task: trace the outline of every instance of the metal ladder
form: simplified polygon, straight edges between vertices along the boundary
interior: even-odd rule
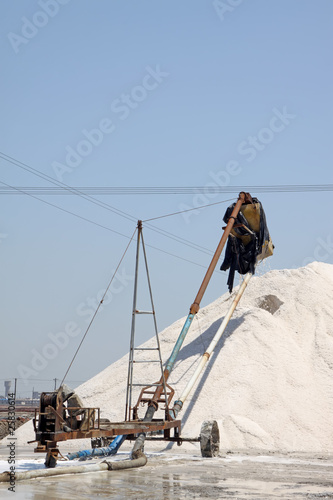
[[[140,403],[149,403],[150,399],[150,394],[154,394],[156,387],[161,385],[161,382],[153,383],[133,383],[134,363],[158,363],[161,371],[162,377],[163,392],[158,402],[165,404],[166,413],[168,413],[168,406],[173,396],[174,392],[172,388],[166,384],[164,377],[163,365],[154,306],[151,286],[148,268],[145,246],[142,231],[142,221],[138,220],[136,261],[133,301],[132,319],[129,358],[127,384],[125,414],[125,421],[130,421],[137,418],[137,410]],[[135,347],[135,336],[136,316],[143,314],[152,315],[154,324],[156,343],[156,347]],[[137,309],[137,291],[138,285],[140,242],[142,243],[142,247],[147,278],[147,282],[148,286],[151,305],[151,311],[142,311]],[[156,359],[135,359],[135,353],[138,351],[142,352],[144,351],[157,352],[158,356]],[[133,387],[141,387],[142,389],[138,401],[133,408],[132,405]]]

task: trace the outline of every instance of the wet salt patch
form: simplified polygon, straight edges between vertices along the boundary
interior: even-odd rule
[[[146,453],[148,461],[157,458],[162,458],[166,462],[173,462],[177,461],[202,463],[204,465],[214,464],[226,462],[234,462],[241,463],[247,461],[251,462],[289,465],[309,465],[329,467],[333,467],[333,461],[323,460],[316,461],[305,459],[296,459],[284,457],[267,456],[235,455],[224,457],[217,457],[206,459],[196,455],[182,454],[169,455],[164,453]],[[57,464],[57,468],[79,465],[86,465],[100,463],[106,460],[117,462],[128,458],[128,453],[120,453],[116,456],[106,457],[84,461],[75,460],[67,461],[58,460]],[[15,466],[17,472],[22,472],[32,470],[45,470],[44,459],[34,460],[16,460]],[[9,470],[9,466],[8,461],[0,460],[0,473],[4,472]],[[148,464],[154,465],[153,461]]]
[[[166,457],[165,456],[165,461],[169,462],[174,461],[182,461],[186,462],[192,461],[206,463],[211,463],[220,460],[220,458],[218,457],[211,458],[207,459],[203,459],[200,455],[190,455],[188,454],[184,455],[180,455],[176,454],[178,455],[174,455]],[[209,462],[206,461],[209,460]]]
[[[272,456],[260,455],[235,455],[219,456],[211,458],[203,458],[200,456],[185,454],[178,454],[170,456],[164,458],[166,462],[178,461],[187,462],[199,462],[206,465],[224,462],[236,462],[240,463],[246,461],[258,463],[265,463],[289,465],[318,465],[322,466],[333,467],[333,460],[314,460]]]
[[[264,456],[260,456],[237,455],[224,457],[221,459],[226,462],[239,462],[248,461],[262,463],[288,464],[305,465],[316,465],[332,467],[333,463],[332,461],[320,460],[318,459],[317,461],[305,459],[295,459],[286,457]]]

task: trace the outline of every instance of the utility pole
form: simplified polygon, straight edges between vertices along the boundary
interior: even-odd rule
[[[56,391],[57,385],[57,378],[54,378],[55,385],[54,386],[54,391]]]

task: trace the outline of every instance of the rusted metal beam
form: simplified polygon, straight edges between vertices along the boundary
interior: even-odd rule
[[[199,311],[201,301],[213,273],[229,235],[234,225],[236,218],[241,207],[245,202],[249,202],[253,200],[249,194],[250,193],[240,192],[238,200],[232,212],[220,241],[200,287],[196,297],[193,303],[190,308],[190,313],[195,314]]]
[[[86,431],[75,430],[67,432],[63,432],[59,431],[55,432],[43,432],[43,440],[46,444],[46,448],[49,448],[48,444],[52,442],[52,448],[56,448],[56,442],[65,441],[75,439],[80,439],[105,436],[103,437],[111,437],[121,435],[131,435],[138,434],[142,432],[148,433],[149,432],[163,431],[168,429],[177,428],[180,430],[181,426],[181,421],[179,420],[168,421],[164,420],[154,420],[149,422],[139,421],[108,423],[103,424],[103,427]],[[35,450],[37,452],[42,452],[46,450],[42,446],[38,446]]]

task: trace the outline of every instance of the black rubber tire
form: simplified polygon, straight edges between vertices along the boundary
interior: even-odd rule
[[[214,457],[218,456],[219,452],[220,444],[220,439],[219,430],[217,422],[215,420],[211,421],[204,421],[202,424],[200,434],[200,443],[201,453],[202,457]]]

